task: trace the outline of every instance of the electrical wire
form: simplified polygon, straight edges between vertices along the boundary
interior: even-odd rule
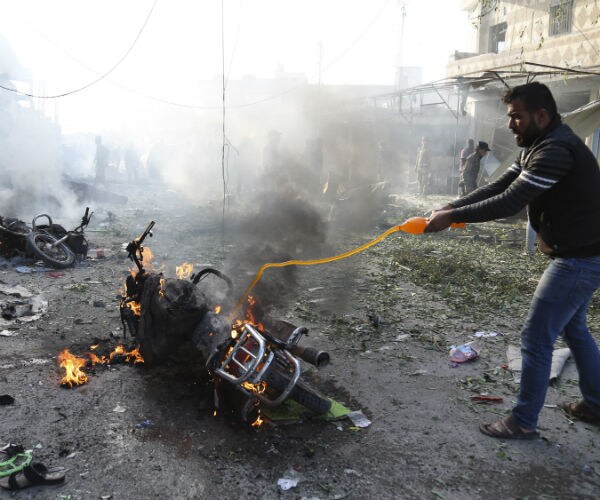
[[[111,83],[124,90],[140,97],[168,105],[185,108],[203,110],[220,110],[222,105],[207,106],[203,105],[197,105],[172,101],[147,94],[110,79],[106,78],[116,67],[90,84],[80,89],[70,92],[71,93],[81,90],[105,78]],[[326,65],[321,70],[321,72],[326,71],[332,67],[340,60],[360,41],[373,25],[383,12],[385,8],[390,2],[390,0],[385,0],[380,8],[375,15],[355,39],[343,50]],[[296,85],[276,94],[257,100],[245,103],[227,105],[227,109],[239,109],[260,104],[274,100],[305,87],[305,83]],[[36,29],[37,32],[50,43],[58,48],[70,58],[90,71],[97,73],[98,72],[70,54],[64,49],[55,43],[40,31]],[[69,93],[53,96],[39,96],[25,93],[0,85],[0,88],[9,91],[14,92],[31,97],[46,98],[55,98],[70,94]],[[231,71],[235,51],[237,47],[237,37],[239,34],[239,24],[238,31],[231,58],[228,73]],[[155,5],[158,0],[155,0]]]
[[[227,184],[225,168],[225,151],[227,138],[226,137],[226,86],[225,63],[225,27],[224,0],[221,0],[221,52],[222,74],[222,144],[221,167],[223,189],[222,212],[221,237],[223,251],[225,247],[224,243],[225,233],[225,216],[226,204]]]
[[[106,78],[106,81],[130,93],[146,99],[178,107],[195,109],[214,110],[221,109],[221,106],[202,106],[176,102],[156,97],[139,91],[110,78]],[[51,39],[44,33],[29,23],[27,23],[30,28],[49,43],[56,48],[66,56],[84,68],[93,73],[100,75],[101,73],[74,56],[58,44]]]
[[[42,99],[52,99],[64,97],[84,90],[100,82],[110,75],[128,56],[136,45],[146,27],[158,1],[159,0],[154,0],[154,1],[148,13],[144,22],[138,32],[133,42],[120,59],[105,73],[99,77],[83,86],[64,93],[53,95],[40,95],[24,92],[0,85],[1,89],[30,97]]]

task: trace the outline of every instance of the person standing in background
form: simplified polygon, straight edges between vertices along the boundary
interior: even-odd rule
[[[480,164],[481,160],[487,153],[490,149],[487,143],[482,141],[479,141],[475,150],[467,159],[462,173],[462,177],[461,181],[464,187],[465,194],[468,194],[477,189],[478,180],[480,171]]]
[[[431,161],[431,154],[428,145],[428,141],[427,137],[423,136],[417,154],[415,166],[415,170],[417,174],[418,187],[420,196],[424,196],[428,194],[430,181],[431,181],[431,170],[432,166]]]
[[[466,193],[464,182],[462,180],[462,176],[468,157],[475,151],[474,140],[472,139],[468,139],[465,146],[460,153],[459,176],[460,181],[458,187],[459,185],[459,196],[464,196]]]

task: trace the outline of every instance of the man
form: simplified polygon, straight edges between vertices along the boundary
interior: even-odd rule
[[[419,191],[419,195],[424,196],[428,193],[429,185],[431,177],[431,155],[428,146],[428,141],[426,137],[422,137],[420,146],[417,152],[417,156],[415,166],[417,176]]]
[[[508,108],[509,128],[514,134],[517,144],[524,148],[513,165],[498,180],[467,195],[432,213],[425,231],[434,232],[447,228],[452,222],[484,222],[513,215],[527,205],[530,222],[539,235],[540,248],[553,258],[541,278],[535,291],[527,318],[521,332],[522,371],[519,396],[511,414],[504,419],[479,427],[483,433],[493,437],[523,439],[536,437],[538,417],[543,406],[547,390],[554,342],[561,333],[572,352],[579,374],[579,386],[583,397],[582,401],[560,405],[570,416],[592,423],[600,423],[600,352],[587,327],[586,314],[592,296],[600,284],[600,170],[593,154],[568,126],[562,123],[553,96],[544,84],[534,82],[512,88],[503,99]]]
[[[477,146],[472,154],[468,156],[461,176],[461,182],[465,195],[473,191],[477,188],[478,179],[480,171],[480,164],[481,160],[490,150],[487,142],[479,141]]]
[[[462,180],[462,176],[466,163],[468,157],[475,151],[474,140],[472,139],[468,139],[465,146],[460,153],[459,176],[460,181],[458,187],[459,185],[459,196],[463,196],[466,194],[465,185]]]

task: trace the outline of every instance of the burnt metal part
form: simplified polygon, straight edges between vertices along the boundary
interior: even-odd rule
[[[204,358],[206,367],[211,371],[214,371],[219,355],[223,350],[224,346],[231,341],[231,324],[225,317],[212,311],[208,311],[193,331],[192,336],[192,341]]]
[[[82,219],[81,224],[69,232],[63,226],[54,223],[48,214],[40,214],[34,218],[30,228],[25,222],[12,218],[0,218],[0,251],[6,256],[22,255],[28,257],[34,257],[42,260],[52,267],[61,268],[70,267],[77,259],[87,256],[88,244],[84,236],[84,227],[89,223],[91,216],[88,206]],[[39,223],[45,219],[44,224]]]
[[[311,364],[318,368],[326,367],[329,364],[330,358],[329,354],[325,351],[318,350],[314,348],[310,347],[304,347],[295,345],[289,349],[292,354],[298,357],[306,362]]]
[[[136,330],[136,336],[140,345],[140,350],[148,366],[165,360],[169,353],[177,351],[186,341],[191,341],[193,332],[196,326],[208,312],[208,306],[205,299],[189,281],[174,279],[165,279],[159,274],[149,274],[144,277],[140,300],[141,312]]]
[[[148,236],[152,237],[151,231],[155,224],[155,221],[151,221],[143,233],[137,238],[130,242],[126,248],[127,253],[128,251],[128,256],[136,265],[140,273],[144,273],[143,264],[143,249],[142,244]]]
[[[227,284],[230,291],[233,289],[233,283],[231,279],[226,275],[220,271],[216,269],[207,267],[201,269],[196,273],[192,274],[192,283],[196,285],[199,281],[209,274],[213,274],[224,280]]]

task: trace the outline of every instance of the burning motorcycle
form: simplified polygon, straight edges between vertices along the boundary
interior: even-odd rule
[[[213,380],[215,389],[215,406],[218,412],[235,414],[244,423],[258,422],[260,404],[275,407],[290,399],[319,414],[326,414],[331,407],[331,400],[320,394],[301,379],[301,359],[317,367],[325,366],[330,358],[326,352],[299,345],[301,338],[309,332],[305,327],[296,327],[284,321],[271,321],[263,323],[239,320],[233,325],[198,285],[209,275],[222,281],[229,296],[233,291],[232,281],[224,274],[214,268],[204,268],[184,280],[164,278],[161,274],[149,272],[144,268],[144,240],[151,235],[155,223],[151,222],[143,233],[125,248],[136,267],[128,277],[120,302],[120,310],[125,336],[128,331],[138,342],[147,367],[162,362],[175,350],[191,343],[200,354],[207,372]]]
[[[92,214],[87,207],[80,224],[68,232],[63,226],[54,223],[51,217],[46,214],[37,215],[32,221],[31,228],[24,222],[14,218],[6,218],[0,217],[0,237],[1,249],[5,255],[10,256],[17,254],[40,259],[50,266],[57,268],[69,268],[78,258],[83,258],[87,255],[88,245],[84,235],[84,228],[89,224]]]

